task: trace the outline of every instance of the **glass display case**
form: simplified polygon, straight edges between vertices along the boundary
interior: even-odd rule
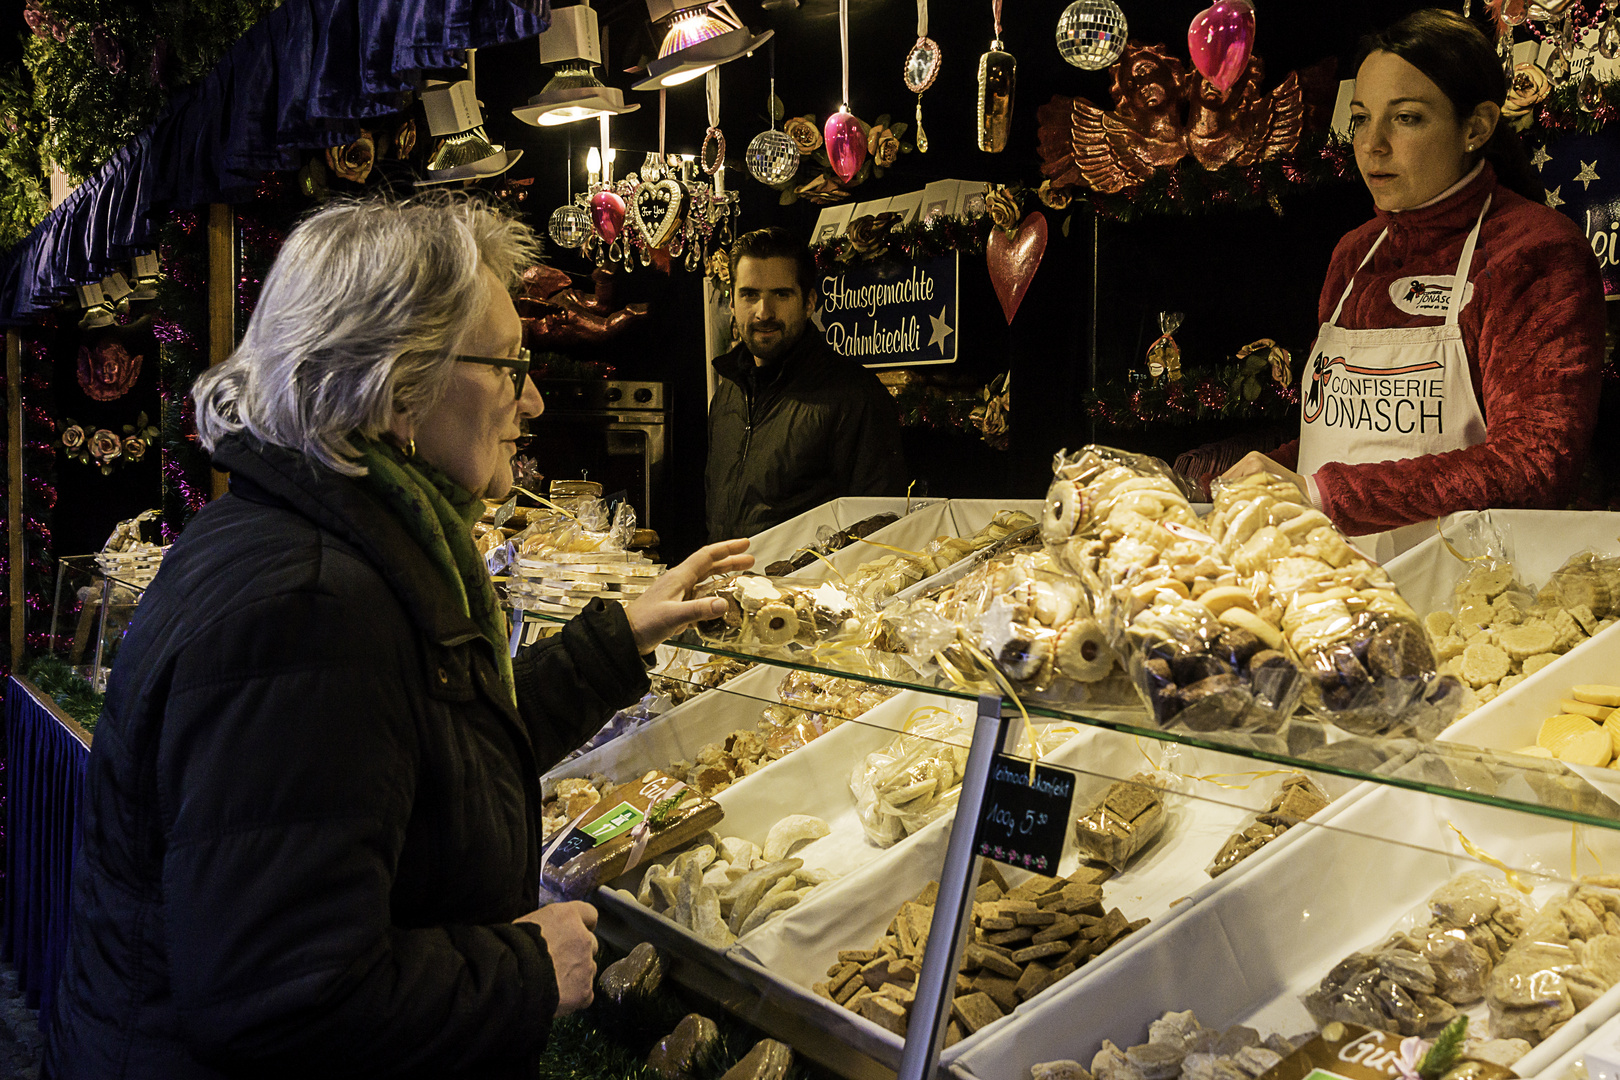
[[[1620,770],[1551,757],[1549,716],[1583,717],[1607,736],[1605,687],[1620,683],[1620,636],[1604,624],[1439,733],[1417,721],[1357,733],[1302,707],[1264,722],[1190,725],[1209,713],[1162,716],[1121,668],[1083,693],[1009,679],[1003,666],[956,662],[943,636],[926,656],[882,627],[886,602],[866,631],[775,642],[712,624],[663,646],[653,694],[545,777],[549,841],[590,820],[595,802],[661,772],[723,812],[697,840],[653,851],[591,893],[610,941],[649,941],[678,958],[677,975],[847,1076],[885,1076],[904,1064],[954,835],[984,836],[989,809],[967,827],[955,820],[987,695],[1007,722],[990,729],[1003,758],[1068,777],[1057,863],[1040,868],[1005,842],[973,862],[972,902],[953,941],[962,964],[944,1004],[940,1074],[982,1080],[1093,1076],[1100,1080],[1282,1078],[1304,1036],[1367,1030],[1432,1039],[1460,1014],[1470,1018],[1469,1057],[1527,1076],[1576,1077],[1592,1044],[1620,1025],[1620,929]],[[862,557],[843,552],[776,583],[777,596],[858,581],[858,563],[920,555],[931,538],[970,537],[997,511],[945,502],[872,533]],[[1544,521],[1493,512],[1533,589],[1578,551],[1616,533],[1616,514]],[[1420,618],[1454,605],[1452,583],[1470,567],[1462,526],[1414,555],[1387,569]],[[990,546],[900,590],[905,597],[939,596],[998,553]],[[534,640],[568,616],[529,610],[514,640]]]
[[[53,596],[49,652],[64,659],[98,691],[103,691],[117,650],[141,597],[154,575],[162,554],[129,557],[106,553],[90,555],[64,556],[59,559]]]

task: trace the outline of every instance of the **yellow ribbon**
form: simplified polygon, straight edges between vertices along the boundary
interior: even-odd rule
[[[1448,821],[1447,825],[1457,836],[1465,852],[1472,857],[1502,872],[1508,885],[1527,895],[1533,891],[1533,887],[1524,882],[1519,874],[1500,860],[1479,848],[1464,835],[1452,822]]]
[[[847,580],[843,574],[836,568],[826,556],[819,552],[809,549],[802,549],[812,555],[826,564],[829,569],[837,576],[840,582],[847,584]]]
[[[512,489],[528,496],[545,508],[574,520],[578,521],[577,515],[559,506],[548,499],[531,492],[526,489],[514,484]]]
[[[859,542],[875,546],[913,560],[919,562],[927,557],[923,553],[909,550],[863,537],[858,538]]]
[[[1493,557],[1489,554],[1473,557],[1464,556],[1445,535],[1439,518],[1435,520],[1436,532],[1445,548],[1458,560],[1466,563],[1487,561]]]
[[[1172,775],[1187,779],[1205,782],[1230,790],[1248,790],[1253,784],[1230,784],[1222,782],[1215,777],[1250,777],[1256,780],[1272,776],[1300,773],[1298,769],[1282,769],[1229,773],[1217,773],[1204,775],[1190,774],[1166,769],[1161,765],[1155,763],[1142,746],[1142,737],[1134,736],[1136,747],[1152,769],[1156,771],[1167,771]]]
[[[1578,872],[1578,856],[1577,841],[1580,835],[1581,824],[1572,822],[1571,849],[1571,880],[1579,882],[1586,879]],[[1604,875],[1603,860],[1592,847],[1589,842],[1585,842],[1586,849],[1598,866],[1598,876]]]
[[[1035,734],[1031,718],[1018,695],[993,662],[973,644],[964,642],[963,646],[989,673],[1007,697],[1011,699],[1021,714],[1025,731],[1025,736],[1030,746],[1031,756],[1029,782],[1033,787],[1036,777],[1036,767],[1041,758],[1041,749]]]

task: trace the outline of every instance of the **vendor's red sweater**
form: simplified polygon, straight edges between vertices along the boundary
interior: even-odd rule
[[[1435,205],[1396,213],[1379,211],[1375,219],[1345,236],[1336,247],[1319,301],[1319,320],[1326,323],[1353,274],[1357,282],[1340,315],[1339,325],[1350,330],[1439,326],[1443,318],[1403,313],[1390,298],[1390,282],[1413,275],[1453,275],[1487,190],[1494,192],[1471,266],[1474,294],[1459,316],[1475,389],[1488,428],[1485,442],[1467,449],[1379,463],[1325,465],[1314,475],[1325,513],[1345,532],[1355,535],[1387,530],[1460,510],[1499,507],[1547,508],[1561,505],[1584,465],[1594,427],[1605,342],[1605,309],[1599,268],[1585,238],[1571,220],[1500,185],[1489,163],[1465,188]],[[1297,468],[1298,439],[1271,454],[1280,464]],[[1366,268],[1357,267],[1385,226],[1390,234]]]

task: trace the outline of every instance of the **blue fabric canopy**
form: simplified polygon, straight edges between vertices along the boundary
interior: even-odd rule
[[[235,199],[254,189],[264,172],[298,168],[303,151],[348,143],[367,120],[396,113],[407,107],[421,72],[458,66],[461,51],[535,37],[549,26],[549,0],[533,0],[523,7],[508,0],[289,0],[247,31],[202,81],[177,93],[158,120],[109,159],[0,262],[0,324],[20,325],[70,295],[74,286],[98,281],[136,254],[151,249],[165,216],[173,210]]]

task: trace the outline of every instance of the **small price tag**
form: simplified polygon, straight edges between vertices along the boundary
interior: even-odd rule
[[[984,808],[975,835],[975,853],[1005,864],[1044,874],[1055,874],[1070,825],[1070,817],[1076,778],[1074,773],[1056,767],[1036,766],[1034,785],[1030,783],[1029,763],[998,754],[994,760]]]
[[[493,517],[493,527],[498,528],[504,525],[514,514],[517,504],[517,495],[514,496],[495,511]]]

